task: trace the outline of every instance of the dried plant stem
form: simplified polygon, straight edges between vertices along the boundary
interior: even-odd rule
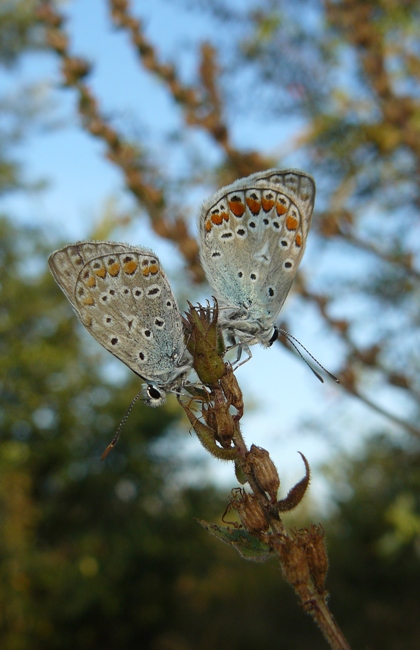
[[[328,607],[326,592],[319,593],[309,578],[301,585],[291,584],[299,597],[304,610],[309,614],[320,629],[330,646],[334,650],[350,650],[350,647]],[[277,552],[285,579],[290,583],[290,578],[284,568],[282,561],[285,547],[293,546],[295,540],[288,532],[282,520],[268,511],[271,532],[269,544]],[[263,506],[267,507],[266,496],[251,473],[247,473],[248,483],[252,491]],[[237,445],[239,459],[246,458],[248,451],[238,425],[233,439],[236,447]],[[241,462],[241,467],[245,471],[245,463]]]
[[[288,531],[282,520],[281,514],[292,510],[303,498],[309,483],[310,469],[306,459],[301,453],[306,469],[305,477],[292,488],[284,499],[278,500],[277,494],[280,483],[278,472],[267,451],[254,445],[248,450],[240,429],[240,422],[244,409],[242,394],[231,365],[224,362],[224,347],[217,325],[218,310],[216,302],[214,308],[191,307],[185,320],[187,347],[193,357],[194,367],[206,390],[191,390],[193,398],[186,403],[179,400],[201,442],[207,451],[217,458],[235,462],[237,479],[248,486],[248,491],[235,487],[222,520],[229,526],[225,528],[204,522],[200,522],[207,530],[224,542],[235,547],[238,552],[246,558],[261,561],[274,554],[278,557],[285,580],[292,586],[304,610],[312,617],[333,650],[351,650],[328,607],[328,594],[324,585],[328,567],[328,561],[322,526],[311,525],[309,529]],[[231,510],[236,511],[242,525],[226,519]],[[201,416],[195,413],[193,408],[201,410]],[[238,537],[238,531],[243,528],[243,534]]]
[[[334,650],[350,650],[350,647],[328,608],[327,603],[319,599],[314,599],[304,605],[305,610],[311,615],[315,622],[321,630],[330,646]]]

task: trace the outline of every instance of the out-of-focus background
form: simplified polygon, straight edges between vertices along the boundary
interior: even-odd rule
[[[303,503],[284,520],[291,528],[323,523],[330,559],[327,587],[333,612],[353,648],[412,649],[419,648],[420,472],[419,468],[420,314],[420,83],[419,4],[413,1],[222,0],[131,0],[72,0],[46,3],[23,0],[0,0],[0,360],[0,647],[5,650],[150,648],[158,650],[287,648],[326,648],[324,640],[297,603],[274,561],[263,564],[246,563],[234,550],[209,537],[194,518],[220,522],[232,488],[238,486],[231,467],[205,455],[174,398],[158,410],[136,404],[116,448],[103,463],[99,460],[140,385],[139,380],[86,334],[47,270],[47,254],[64,244],[83,239],[108,239],[151,247],[159,256],[181,305],[212,297],[197,259],[197,216],[201,202],[217,189],[242,176],[271,167],[304,169],[317,179],[317,199],[311,232],[299,275],[280,316],[280,324],[300,340],[342,383],[318,382],[305,364],[281,342],[268,350],[253,348],[253,359],[236,372],[245,397],[244,433],[247,441],[268,449],[281,475],[281,498],[305,473],[298,451],[312,464],[312,483]]]

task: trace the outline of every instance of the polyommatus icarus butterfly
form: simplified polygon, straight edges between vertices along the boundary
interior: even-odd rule
[[[267,347],[277,339],[278,331],[274,322],[288,294],[304,252],[315,200],[315,182],[311,176],[301,171],[271,169],[264,172],[258,172],[222,188],[203,203],[199,219],[200,241],[200,257],[209,283],[216,293],[222,307],[219,322],[230,338],[238,341],[240,346],[245,348],[258,342]]]
[[[170,287],[156,255],[148,249],[110,242],[80,242],[66,247],[53,253],[49,258],[49,266],[56,281],[70,302],[81,322],[94,338],[145,381],[145,399],[150,406],[157,406],[162,404],[168,391],[178,392],[190,372],[192,363],[190,355],[185,348],[181,315]]]

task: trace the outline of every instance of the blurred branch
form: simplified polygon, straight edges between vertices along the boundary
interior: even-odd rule
[[[348,210],[343,207],[329,211],[325,211],[321,214],[318,222],[319,226],[318,230],[320,234],[327,238],[339,238],[360,250],[371,253],[374,257],[401,269],[408,275],[416,281],[420,280],[420,273],[413,267],[413,256],[408,254],[398,256],[388,254],[380,249],[371,242],[364,240],[357,236],[351,228],[353,219]]]
[[[349,321],[334,319],[328,314],[329,300],[327,296],[313,293],[306,286],[303,279],[299,275],[299,293],[309,301],[316,304],[324,320],[340,337],[347,345],[345,366],[335,371],[344,389],[351,394],[358,398],[369,407],[393,421],[415,436],[420,437],[420,430],[408,421],[398,417],[388,410],[371,401],[368,397],[364,396],[357,386],[359,374],[356,370],[357,363],[366,369],[370,368],[381,372],[385,381],[390,385],[406,390],[414,396],[414,388],[408,376],[391,372],[382,366],[379,359],[381,348],[379,343],[366,350],[361,350],[355,346],[349,334],[350,325]]]
[[[232,143],[229,136],[229,130],[223,118],[223,107],[218,87],[217,79],[219,72],[214,48],[209,43],[203,43],[201,47],[200,79],[201,87],[195,88],[183,85],[174,65],[164,64],[160,61],[155,49],[143,34],[141,21],[133,17],[130,13],[130,0],[109,0],[112,18],[117,27],[127,30],[144,67],[158,77],[167,87],[172,97],[182,108],[186,125],[200,127],[222,148],[232,169],[230,181],[267,168],[269,162],[256,151],[246,153],[235,148]]]
[[[380,25],[381,16],[385,15],[388,9],[395,9],[399,4],[384,2],[382,7],[376,1],[348,0],[341,2],[325,1],[327,16],[334,26],[354,48],[370,87],[376,96],[382,119],[373,124],[366,123],[364,127],[369,140],[375,143],[380,151],[393,150],[399,145],[404,145],[410,149],[418,160],[418,168],[420,172],[420,132],[418,118],[420,102],[413,97],[395,92],[387,59],[391,45],[387,43]],[[407,61],[411,74],[416,77],[420,77],[420,60],[411,52]],[[407,8],[407,12],[411,3],[406,2]]]

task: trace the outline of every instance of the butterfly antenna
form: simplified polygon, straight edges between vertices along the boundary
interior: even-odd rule
[[[288,341],[293,347],[302,359],[320,381],[324,383],[322,376],[312,367],[302,354],[298,348],[296,342],[320,368],[332,379],[337,383],[340,383],[339,379],[322,365],[308,350],[301,342],[292,335],[284,330],[280,329],[279,333],[283,334]]]
[[[114,436],[111,442],[106,448],[101,456],[101,462],[105,459],[109,453],[116,445],[120,437],[122,430],[125,425],[132,410],[135,404],[143,393],[143,391],[139,391],[135,396],[132,401],[120,423]]]

